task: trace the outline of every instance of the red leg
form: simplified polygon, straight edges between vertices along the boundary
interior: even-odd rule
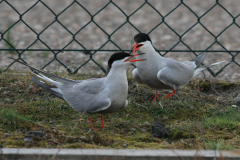
[[[166,96],[166,98],[170,98],[172,96],[170,95],[174,95],[176,92],[175,88],[174,91]]]
[[[105,128],[103,120],[103,115],[101,115],[101,119],[102,127],[104,130]]]
[[[98,130],[98,129],[93,126],[92,119],[90,115],[89,118],[89,119],[91,126],[95,131]]]
[[[152,102],[156,101],[157,97],[158,97],[158,93],[156,89],[156,93],[154,98]]]

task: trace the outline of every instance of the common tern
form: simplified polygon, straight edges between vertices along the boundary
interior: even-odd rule
[[[24,65],[29,67],[33,72],[31,72],[33,82],[47,91],[64,100],[75,110],[81,112],[87,112],[89,115],[89,120],[93,129],[97,130],[93,125],[92,121],[91,114],[97,113],[101,114],[101,118],[102,128],[105,128],[103,120],[103,114],[108,113],[114,112],[125,108],[128,104],[127,98],[128,92],[128,84],[126,72],[127,65],[133,62],[146,60],[144,59],[136,59],[132,60],[130,59],[136,56],[144,54],[143,53],[131,55],[123,52],[113,53],[108,62],[108,72],[107,76],[103,78],[99,78],[83,80],[74,80],[55,76],[46,72],[33,67],[20,61],[16,59],[12,59]],[[44,82],[52,84],[50,85]]]
[[[147,53],[138,57],[140,57],[148,60],[141,63],[136,62],[136,68],[132,71],[133,77],[137,82],[141,84],[145,84],[151,87],[151,88],[155,88],[156,92],[153,102],[155,101],[158,96],[158,90],[165,89],[173,89],[173,92],[167,95],[166,98],[168,98],[172,95],[176,93],[176,89],[186,84],[188,84],[191,79],[202,71],[208,67],[199,67],[205,57],[205,53],[199,54],[195,59],[188,61],[178,61],[160,56],[155,50],[153,46],[150,37],[144,33],[140,33],[134,36],[134,40],[135,44],[134,44],[132,53],[137,51],[143,53]],[[222,62],[220,62],[209,65],[211,66],[218,64]]]

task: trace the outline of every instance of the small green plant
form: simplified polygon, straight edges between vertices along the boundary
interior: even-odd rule
[[[229,141],[221,141],[218,140],[214,141],[207,141],[206,144],[206,149],[211,150],[233,150],[234,148],[230,143]]]
[[[6,41],[9,43],[6,43],[8,49],[14,49],[15,44],[14,43],[12,40],[11,35],[11,29],[9,29],[6,34]],[[17,52],[13,51],[9,51],[10,54],[17,54]],[[8,28],[9,28],[13,25],[12,24],[10,21],[8,24]]]

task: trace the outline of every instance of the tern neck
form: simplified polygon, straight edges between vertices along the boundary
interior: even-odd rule
[[[126,73],[126,66],[122,66],[118,67],[120,66],[115,66],[113,65],[110,70],[107,76],[107,78],[113,79],[117,79],[126,78],[127,80],[126,76],[127,78]]]
[[[146,57],[157,55],[159,55],[155,50],[153,46],[152,45],[148,45],[148,46],[140,48],[139,53],[147,53],[141,56]]]
[[[141,59],[147,59],[148,61],[145,61],[145,63],[149,63],[149,61],[150,60],[155,60],[160,58],[162,57],[158,54],[160,53],[157,53],[152,45],[147,45],[149,46],[140,48],[138,52],[141,53],[147,53],[140,56]],[[142,62],[136,62],[140,64]]]

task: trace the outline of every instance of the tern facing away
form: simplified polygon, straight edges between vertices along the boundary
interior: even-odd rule
[[[143,61],[145,59],[141,59],[129,60],[132,58],[142,54],[136,54],[132,55],[123,52],[113,53],[108,62],[108,75],[103,78],[97,78],[93,79],[81,80],[82,81],[58,77],[41,70],[35,68],[18,60],[14,59],[16,61],[24,65],[29,67],[33,72],[31,72],[33,82],[47,91],[64,100],[75,110],[81,112],[85,112],[89,113],[89,120],[93,129],[98,131],[93,125],[92,121],[91,114],[96,113],[101,114],[101,118],[102,128],[105,128],[103,121],[103,116],[102,114],[114,112],[125,108],[128,104],[127,98],[128,92],[128,84],[126,71],[127,65],[133,62],[139,61]],[[42,82],[44,81],[49,83],[53,85]]]
[[[151,87],[156,89],[156,93],[153,102],[155,101],[158,95],[158,90],[163,89],[173,89],[173,92],[167,95],[166,98],[168,98],[172,95],[176,93],[176,89],[186,84],[188,84],[191,79],[202,71],[208,67],[201,68],[199,67],[205,57],[205,53],[201,53],[199,56],[194,59],[189,61],[178,61],[160,56],[159,53],[157,53],[152,45],[152,41],[148,35],[144,33],[138,33],[134,38],[135,43],[133,47],[133,53],[137,51],[137,50],[142,53],[147,53],[138,57],[140,57],[148,60],[140,63],[136,62],[136,68],[132,71],[133,77],[137,82],[141,84],[145,84]],[[209,67],[217,64],[220,62],[210,65]]]

